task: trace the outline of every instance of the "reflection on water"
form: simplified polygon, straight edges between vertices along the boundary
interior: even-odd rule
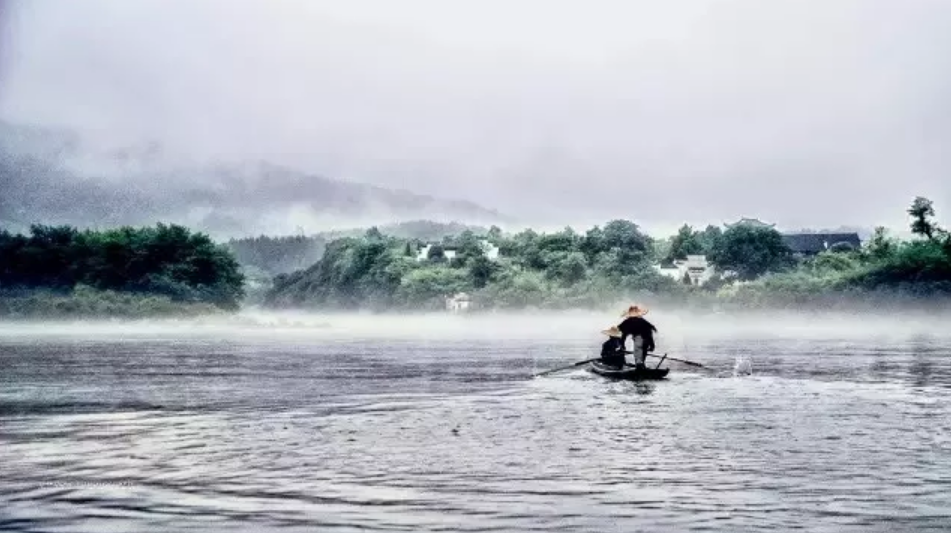
[[[665,531],[716,530],[905,531],[946,530],[951,520],[951,363],[947,338],[876,339],[700,339],[664,349],[708,366],[706,371],[670,362],[671,378],[663,382],[631,383],[607,381],[580,369],[531,380],[532,373],[590,356],[591,343],[528,340],[292,339],[251,337],[116,339],[0,337],[0,529],[15,531],[136,531],[196,529],[206,531],[375,531]],[[734,373],[738,360],[755,361],[756,374]]]
[[[653,383],[645,382],[638,382],[631,384],[633,388],[634,393],[641,395],[649,395],[653,393],[655,389],[655,385]]]

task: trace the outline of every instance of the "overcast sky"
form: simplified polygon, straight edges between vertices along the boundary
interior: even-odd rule
[[[650,229],[757,217],[789,228],[852,225],[905,226],[904,210],[916,193],[932,197],[945,222],[951,220],[951,0],[750,0],[746,1],[364,0],[26,0],[6,2],[0,51],[0,117],[13,121],[76,128],[98,142],[129,145],[156,138],[173,157],[234,160],[263,159],[346,179],[472,200],[514,215],[551,224],[588,224],[616,217],[632,218]]]

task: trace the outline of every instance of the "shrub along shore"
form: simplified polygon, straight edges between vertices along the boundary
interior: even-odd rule
[[[795,257],[775,228],[745,224],[696,230],[686,225],[669,239],[657,240],[643,233],[635,223],[618,219],[580,233],[570,228],[550,234],[528,230],[509,235],[496,228],[444,236],[434,245],[415,238],[386,235],[374,227],[361,236],[347,236],[327,242],[319,260],[304,269],[270,278],[258,265],[239,265],[233,247],[214,243],[208,236],[174,225],[92,231],[67,227],[33,226],[28,236],[0,231],[0,315],[10,318],[191,316],[235,311],[250,302],[269,308],[327,311],[444,311],[446,296],[467,292],[476,311],[548,309],[613,309],[621,302],[636,300],[657,306],[732,312],[766,309],[881,309],[898,307],[939,308],[951,307],[951,235],[935,222],[934,206],[926,198],[917,198],[908,210],[914,239],[901,241],[880,228],[859,248],[838,245],[809,258]],[[654,266],[702,253],[719,272],[700,286],[665,276]],[[301,245],[301,253],[312,257],[315,245],[306,239],[281,241],[281,263],[294,263],[294,246]],[[270,243],[264,236],[242,244],[246,256],[262,255],[254,246]]]
[[[932,202],[918,197],[908,211],[915,239],[900,242],[880,227],[862,247],[835,246],[813,257],[795,258],[776,229],[739,223],[724,230],[711,226],[699,232],[686,225],[668,241],[653,240],[631,221],[615,220],[581,234],[569,228],[559,233],[540,234],[530,230],[509,236],[494,227],[482,236],[469,230],[429,248],[427,258],[419,260],[420,241],[387,236],[372,228],[364,236],[339,239],[327,244],[323,257],[309,268],[277,277],[263,300],[268,307],[349,310],[443,310],[447,294],[468,293],[475,309],[578,308],[604,309],[620,300],[638,299],[659,304],[724,310],[813,307],[946,306],[951,296],[951,235],[935,223]],[[699,287],[663,276],[653,265],[683,258],[690,254],[704,254],[720,273]],[[483,240],[498,248],[499,258],[488,258]],[[456,252],[449,258],[446,248]]]
[[[67,226],[32,226],[29,235],[16,235],[0,230],[0,314],[10,317],[29,318],[126,316],[132,317],[186,315],[238,310],[244,295],[244,277],[231,252],[208,237],[180,226],[160,224],[154,227],[137,228],[125,227],[104,231],[80,230]]]

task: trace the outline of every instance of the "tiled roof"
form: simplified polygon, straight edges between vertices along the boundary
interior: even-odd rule
[[[725,224],[729,227],[740,225],[749,225],[759,227],[774,227],[776,224],[769,224],[761,221],[757,219],[745,218],[745,217],[732,224]]]
[[[861,247],[861,241],[857,233],[816,233],[814,234],[789,234],[783,235],[783,239],[787,246],[795,253],[817,253],[826,250],[839,243],[846,243],[855,248]]]

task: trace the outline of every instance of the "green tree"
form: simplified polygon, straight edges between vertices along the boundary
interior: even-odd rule
[[[598,255],[608,250],[608,246],[605,238],[604,231],[599,226],[595,226],[586,232],[579,245],[580,251],[585,254],[589,261],[593,263],[596,259]]]
[[[481,289],[487,285],[495,273],[498,269],[497,265],[483,255],[471,259],[468,263],[469,273],[473,287],[477,289]]]
[[[503,232],[498,226],[492,225],[489,230],[487,236],[490,241],[494,244],[498,245],[503,237]]]
[[[373,241],[379,241],[385,238],[381,231],[380,231],[378,227],[374,226],[366,231],[365,235],[365,239]]]
[[[791,264],[791,252],[779,232],[772,228],[738,224],[727,229],[720,238],[709,259],[720,271],[733,271],[741,280],[751,280],[768,272],[782,270]]]
[[[404,305],[431,308],[440,308],[444,303],[443,298],[461,291],[467,287],[468,283],[467,274],[463,271],[442,266],[411,270],[401,280],[397,293],[397,299]]]
[[[604,226],[602,246],[605,250],[601,252],[598,262],[602,265],[602,272],[609,277],[630,276],[648,268],[652,252],[652,242],[650,238],[642,233],[635,223],[624,220],[614,220]]]
[[[936,234],[942,231],[933,221],[935,214],[932,201],[923,197],[916,197],[907,212],[912,217],[911,230],[914,234],[925,236],[928,240],[934,240]]]
[[[427,257],[430,261],[435,262],[444,262],[446,258],[445,255],[445,250],[443,246],[439,244],[433,244],[430,248],[428,252]]]
[[[567,286],[571,286],[585,279],[588,270],[587,261],[583,253],[576,251],[569,252],[559,252],[557,256],[552,259],[550,266],[546,271],[551,278],[559,280]]]
[[[704,230],[697,235],[698,240],[701,246],[701,253],[708,255],[712,253],[716,246],[718,241],[722,236],[723,232],[721,228],[717,226],[709,225]]]
[[[211,303],[222,308],[236,308],[244,295],[244,276],[231,250],[215,243],[207,235],[192,232],[181,226],[159,224],[155,227],[136,228],[125,227],[104,231],[80,231],[70,227],[32,226],[29,238],[15,238],[6,233],[0,241],[5,253],[0,264],[0,286],[33,289],[41,288],[71,291],[80,284],[102,290],[166,295],[177,301]]]
[[[704,251],[703,245],[699,233],[693,230],[691,226],[684,224],[672,238],[669,251],[667,257],[669,261],[686,259],[688,255],[702,254]]]
[[[852,271],[856,269],[857,265],[854,259],[845,254],[830,250],[819,253],[812,261],[812,267],[815,272],[821,275],[828,273],[839,273]]]
[[[867,242],[865,246],[865,252],[868,257],[875,261],[882,261],[891,257],[897,252],[898,244],[897,240],[889,236],[886,228],[882,226],[876,227],[872,236]]]
[[[463,266],[467,264],[474,259],[480,257],[484,257],[485,253],[480,240],[472,231],[467,230],[460,234],[456,241],[457,243],[457,256]]]

